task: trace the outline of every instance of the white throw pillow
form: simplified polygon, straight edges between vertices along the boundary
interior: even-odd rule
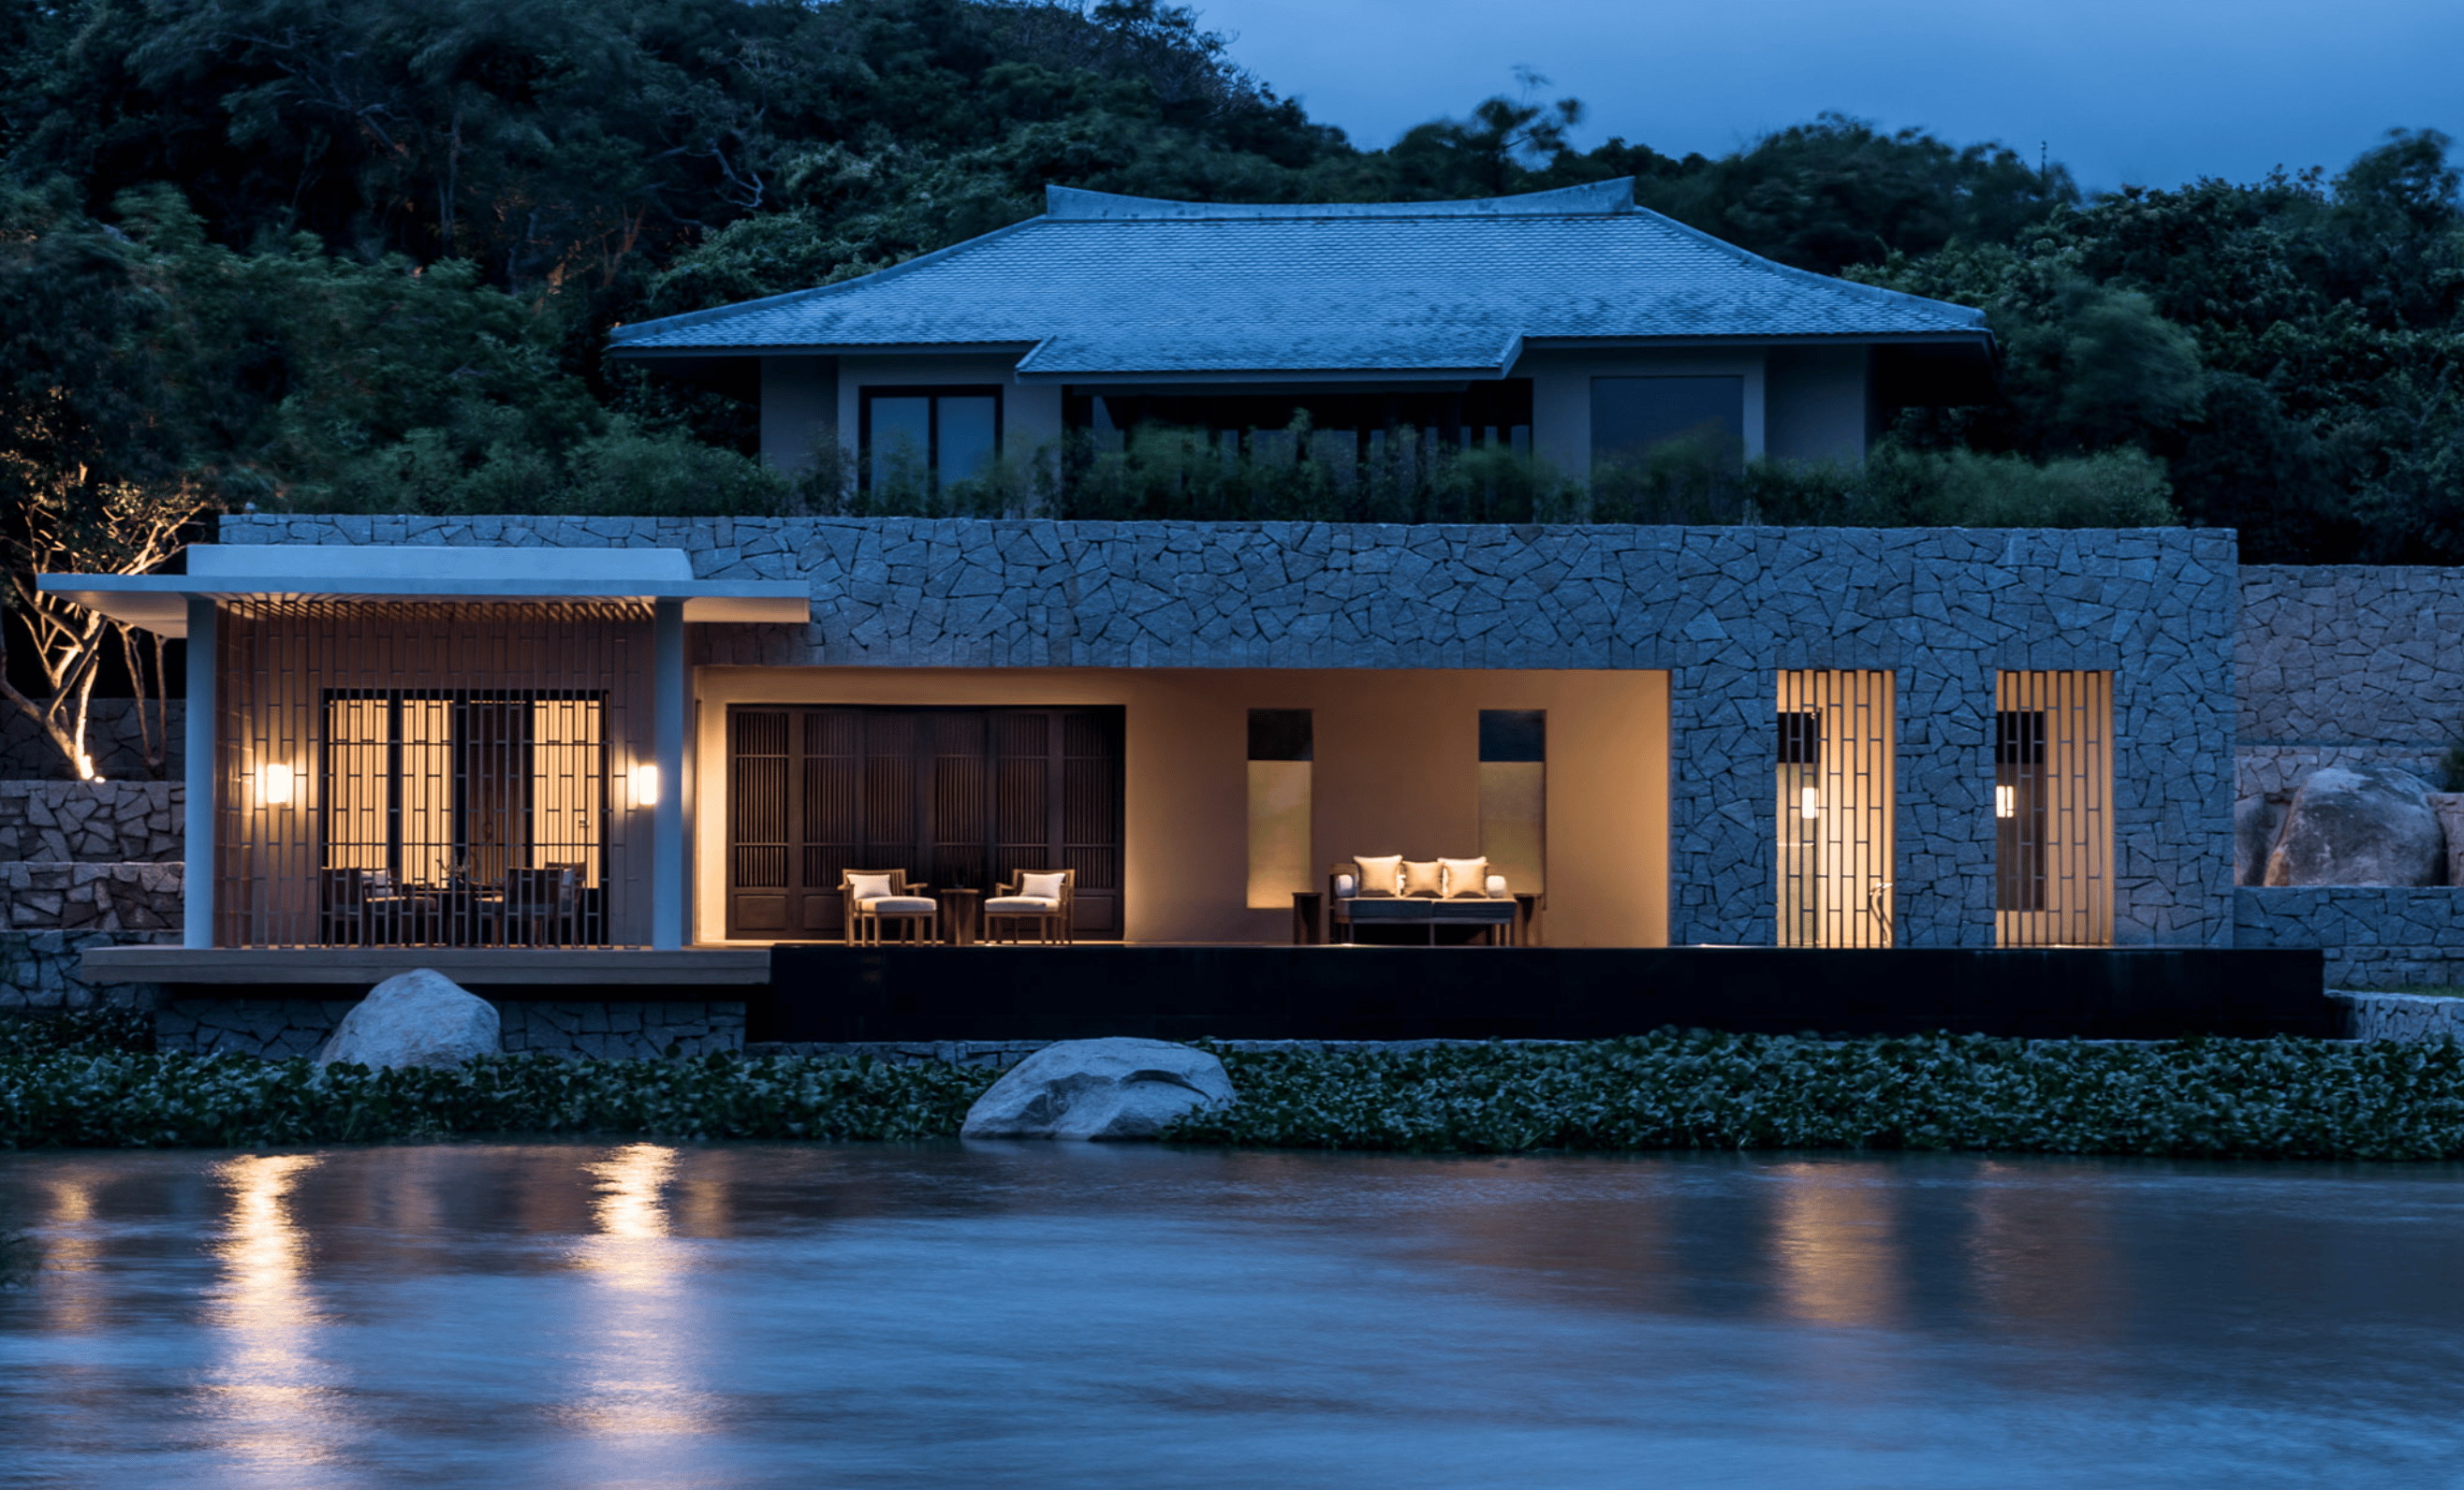
[[[1066,871],[1050,872],[1027,872],[1021,874],[1019,896],[1059,900],[1067,877]]]
[[[1507,897],[1508,889],[1507,878],[1500,874],[1488,874],[1485,881],[1485,890],[1489,898],[1500,899]]]
[[[892,896],[893,892],[890,874],[850,873],[847,879],[858,903]]]
[[[1447,898],[1478,898],[1484,895],[1487,863],[1485,857],[1469,859],[1442,859],[1438,860],[1443,884],[1442,893]]]

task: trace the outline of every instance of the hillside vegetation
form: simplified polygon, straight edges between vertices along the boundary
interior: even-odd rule
[[[1888,471],[1766,475],[1763,512],[1913,521],[2026,512],[2157,514],[2241,529],[2251,560],[2464,561],[2464,415],[2458,415],[2464,221],[2445,137],[2397,131],[2343,168],[2085,199],[2066,172],[2005,150],[1824,116],[1716,160],[1620,141],[1573,149],[1582,105],[1529,88],[1436,117],[1385,148],[1362,148],[1245,72],[1193,11],[1136,0],[849,0],[822,4],[700,0],[55,0],[0,13],[0,498],[76,516],[133,492],[280,510],[826,511],[835,493],[785,484],[754,463],[751,411],[604,360],[610,325],[853,276],[1033,214],[1046,183],[1168,197],[1257,201],[1441,199],[1635,176],[1644,204],[1786,263],[1984,306],[2002,347],[1998,396],[1985,406],[1905,415]],[[2057,494],[1962,504],[1958,492],[2009,489]]]

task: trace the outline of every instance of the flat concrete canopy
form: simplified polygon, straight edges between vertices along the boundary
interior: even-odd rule
[[[686,622],[803,624],[810,620],[811,591],[798,581],[696,581],[684,550],[387,545],[195,545],[186,549],[187,574],[41,575],[40,589],[166,638],[187,636],[189,598],[409,603],[559,603],[678,601]]]
[[[152,983],[246,985],[369,985],[420,967],[433,970],[465,985],[534,985],[562,988],[584,987],[767,984],[770,974],[769,948],[608,949],[501,949],[391,947],[382,948],[244,949],[125,946],[93,948],[81,956],[81,976],[96,984]]]

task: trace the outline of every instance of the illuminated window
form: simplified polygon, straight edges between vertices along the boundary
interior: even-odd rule
[[[2013,670],[1998,674],[1993,748],[1996,933],[2000,946],[2106,945],[2112,940],[2111,834],[2111,673],[2100,671]]]
[[[1246,904],[1251,909],[1290,909],[1293,892],[1314,888],[1315,874],[1311,859],[1313,722],[1310,710],[1259,709],[1248,711],[1248,816],[1249,848]]]
[[[1505,876],[1511,893],[1545,893],[1546,882],[1546,712],[1485,710],[1479,715],[1480,853],[1488,860],[1491,872]]]
[[[380,871],[406,885],[436,885],[457,877],[483,884],[503,884],[511,870],[573,867],[582,887],[599,885],[607,797],[603,698],[589,693],[429,694],[388,690],[328,695],[326,702],[324,865],[328,868]]]
[[[1777,941],[1785,947],[1885,947],[1892,944],[1893,884],[1894,691],[1891,672],[1798,669],[1779,673],[1774,736],[1776,769]]]

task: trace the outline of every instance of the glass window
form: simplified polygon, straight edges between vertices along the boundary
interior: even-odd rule
[[[1546,715],[1544,711],[1483,710],[1478,713],[1480,851],[1489,862],[1491,872],[1506,877],[1509,893],[1544,893],[1546,887]]]
[[[997,387],[969,387],[947,389],[868,389],[863,393],[861,413],[862,471],[868,490],[931,492],[959,481],[982,478],[998,454],[1001,433],[1001,398]]]
[[[1744,427],[1744,379],[1740,376],[1596,377],[1592,383],[1592,449],[1595,462],[1648,458],[1657,449],[1680,441],[1700,442],[1722,459],[1742,459]]]
[[[1314,875],[1311,864],[1313,715],[1309,710],[1255,709],[1248,711],[1248,768],[1249,865],[1246,904],[1251,909],[1289,909],[1293,892],[1312,888]]]

